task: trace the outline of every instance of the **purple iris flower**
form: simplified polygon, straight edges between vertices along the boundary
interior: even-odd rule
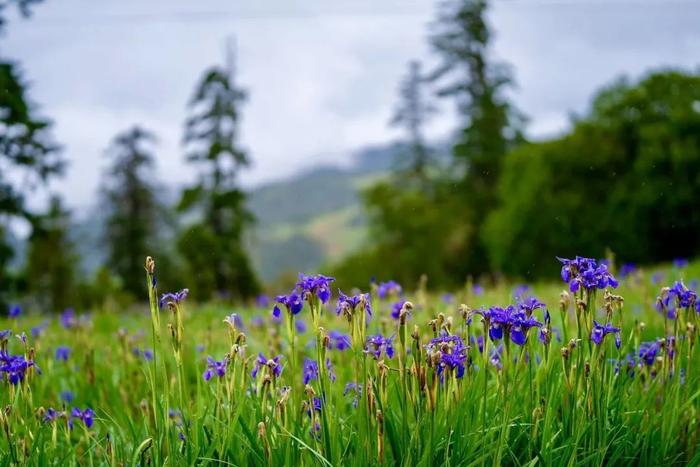
[[[243,329],[243,322],[239,314],[235,313],[232,313],[224,318],[223,322],[227,323],[230,326],[234,328]]]
[[[226,374],[226,370],[228,362],[226,359],[222,361],[216,361],[213,357],[209,356],[207,359],[207,368],[203,374],[204,380],[208,382],[212,377],[213,375],[217,375],[220,378]]]
[[[675,258],[673,261],[673,267],[679,269],[681,269],[687,267],[689,263],[688,259],[684,258]]]
[[[302,370],[302,374],[303,384],[308,384],[311,380],[315,380],[319,378],[319,370],[318,363],[314,360],[308,359],[310,358],[305,358]],[[328,374],[329,379],[333,382],[336,380],[336,376],[333,367],[329,358],[326,359],[325,363]]]
[[[75,311],[71,308],[67,308],[60,314],[59,320],[62,326],[66,329],[70,329],[74,328],[77,324],[77,320],[75,315]]]
[[[474,284],[472,288],[472,290],[473,294],[477,296],[482,296],[484,293],[484,287],[478,284]]]
[[[541,302],[536,298],[532,296],[530,296],[524,299],[520,298],[517,306],[519,310],[524,313],[528,318],[532,315],[535,310],[540,309],[545,309],[545,319],[547,319],[548,314],[545,304]]]
[[[0,373],[6,375],[9,381],[12,385],[16,385],[24,380],[27,370],[32,367],[36,367],[35,363],[31,360],[26,360],[24,355],[11,355],[5,351],[0,350]]]
[[[82,421],[87,428],[91,428],[93,426],[95,413],[92,409],[88,408],[84,410],[74,407],[71,412],[71,418],[69,422],[70,428],[73,429],[73,420],[78,419]]]
[[[318,379],[319,373],[318,363],[314,360],[309,359],[305,357],[303,366],[302,371],[303,384],[308,384],[312,380]]]
[[[529,329],[533,327],[541,327],[542,323],[538,322],[535,318],[526,314],[527,307],[531,306],[533,310],[540,307],[539,302],[531,302],[523,309],[519,309],[511,305],[504,308],[496,306],[491,307],[487,310],[482,309],[474,312],[481,315],[486,319],[489,324],[489,336],[492,341],[503,339],[504,331],[508,333],[511,341],[520,346],[524,345],[527,340],[527,334]]]
[[[522,346],[526,343],[528,330],[533,327],[540,327],[543,325],[532,317],[527,317],[517,316],[512,318],[510,326],[510,339],[517,345]]]
[[[405,300],[399,300],[392,305],[391,314],[392,318],[396,320],[400,319],[400,314],[403,307],[406,302]]]
[[[20,316],[22,312],[22,307],[18,304],[14,304],[9,306],[8,311],[8,317],[12,319],[16,319]]]
[[[51,408],[48,408],[44,415],[43,420],[45,423],[49,423],[53,422],[64,415],[64,412]]]
[[[70,356],[71,350],[69,347],[64,346],[60,346],[56,348],[55,355],[55,360],[60,361],[68,361],[68,360]]]
[[[282,366],[280,363],[281,355],[276,355],[273,359],[269,360],[267,358],[264,354],[260,353],[255,361],[253,369],[251,373],[252,378],[256,378],[258,373],[264,367],[269,365],[272,369],[273,375],[276,377],[280,377],[282,370]]]
[[[159,306],[162,310],[162,308],[167,305],[172,306],[176,306],[186,299],[189,294],[189,289],[185,288],[178,292],[162,294],[159,302]]]
[[[696,292],[687,288],[682,282],[678,281],[670,288],[668,298],[675,298],[676,301],[679,307],[686,308],[692,307],[696,304],[698,296]]]
[[[488,330],[489,338],[493,341],[503,339],[503,331],[501,323],[506,321],[507,312],[501,307],[493,306],[487,309],[480,309],[473,312],[482,316],[489,326]]]
[[[502,360],[503,345],[499,344],[496,348],[492,349],[490,359],[490,363],[499,370],[503,369]]]
[[[353,408],[357,408],[359,404],[359,401],[362,395],[362,385],[354,382],[350,382],[346,384],[343,394],[344,397],[348,395],[348,394],[352,395],[353,399],[352,404]]]
[[[330,300],[331,294],[330,283],[336,280],[334,278],[326,276],[320,274],[313,276],[300,273],[299,276],[299,280],[296,285],[304,298],[308,300],[312,297],[318,297],[324,305],[326,303]]]
[[[327,357],[325,363],[329,379],[332,383],[336,381],[336,375],[332,364],[330,358]]]
[[[180,410],[171,408],[168,411],[168,416],[176,425],[177,426],[181,426],[182,424],[182,414]]]
[[[639,358],[648,366],[653,365],[660,350],[660,344],[656,341],[649,342],[644,342],[640,344],[639,353]]]
[[[391,295],[399,296],[402,292],[402,288],[400,284],[393,280],[388,280],[390,281],[380,283],[377,289],[377,294],[379,298],[384,299]]]
[[[610,360],[615,364],[615,374],[619,374],[621,369],[625,369],[628,375],[633,378],[635,373],[635,370],[637,366],[637,362],[635,357],[631,354],[627,354],[624,359],[619,361],[614,359]]]
[[[467,348],[459,336],[443,333],[441,336],[434,338],[425,346],[427,358],[430,359],[437,353],[439,354],[439,361],[436,369],[439,376],[442,380],[445,368],[456,372],[457,378],[463,378],[465,371],[465,364],[467,360]]]
[[[687,288],[682,282],[677,281],[671,289],[669,294],[676,297],[679,306],[685,308],[689,308],[695,305],[698,297],[696,292]]]
[[[589,292],[595,289],[603,289],[609,286],[613,288],[617,288],[618,282],[609,271],[605,263],[598,264],[595,259],[577,256],[573,259],[557,258],[562,264],[561,274],[562,280],[568,284],[571,292],[576,292],[582,287]]]
[[[279,304],[284,305],[288,313],[292,315],[297,315],[303,308],[303,302],[300,296],[293,290],[290,294],[286,295],[280,295],[275,298],[276,303],[273,309],[273,315],[276,319],[281,317],[281,310]]]
[[[669,358],[672,360],[675,354],[676,345],[676,341],[675,336],[668,336],[665,341],[665,351]]]
[[[320,412],[322,409],[322,400],[318,397],[313,397],[311,407],[309,407],[306,412],[307,416],[311,417],[312,415],[312,409],[317,412]],[[314,430],[315,428],[315,431],[320,431],[320,425],[316,424],[318,425],[314,428],[312,428],[312,435]]]
[[[346,311],[352,313],[354,313],[357,307],[363,302],[365,310],[370,317],[372,313],[370,293],[362,293],[352,296],[345,295],[342,291],[339,290],[339,295],[336,306],[336,314],[339,315]]]
[[[677,280],[672,287],[664,288],[657,299],[656,306],[658,311],[662,313],[666,311],[666,317],[673,320],[677,318],[677,309],[680,308],[692,309],[697,307],[698,301],[698,297],[696,292],[688,288],[681,282]]]
[[[454,303],[454,294],[450,293],[444,293],[441,297],[443,303],[448,304],[448,305]]]
[[[622,280],[623,279],[633,274],[637,271],[637,266],[633,263],[625,263],[620,267],[619,276]]]
[[[621,329],[617,327],[614,327],[611,323],[607,323],[603,325],[594,320],[594,323],[590,338],[597,345],[601,345],[606,335],[611,334],[615,334],[616,336],[615,344],[619,350],[621,343],[619,336]]]
[[[266,308],[268,307],[270,303],[270,299],[267,295],[263,294],[259,294],[256,298],[256,303],[259,308]]]
[[[184,418],[180,409],[174,409],[170,408],[168,412],[168,416],[174,425],[178,430],[178,438],[182,441],[186,440],[183,430],[184,424],[185,426]]]
[[[62,402],[66,404],[70,404],[74,401],[74,396],[73,392],[66,390],[62,391],[59,396]]]
[[[476,346],[478,349],[479,353],[483,353],[484,345],[484,336],[480,335],[476,337],[472,336],[471,337],[471,344]]]
[[[50,321],[46,320],[40,324],[31,328],[31,335],[33,339],[35,339],[39,338],[48,327],[49,326],[49,322]]]
[[[364,353],[372,355],[376,359],[380,359],[383,352],[390,359],[394,357],[393,337],[386,338],[381,335],[367,337]]]
[[[351,341],[350,336],[344,334],[338,331],[329,331],[328,335],[330,342],[330,348],[338,350],[343,351],[351,347]]]
[[[306,333],[307,329],[307,325],[305,321],[300,319],[296,319],[294,323],[296,332],[299,334],[303,334]]]
[[[513,290],[513,297],[517,300],[518,300],[525,295],[524,294],[530,290],[530,286],[526,284],[521,284],[516,286]]]

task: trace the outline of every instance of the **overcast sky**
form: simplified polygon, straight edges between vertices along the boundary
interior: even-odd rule
[[[248,0],[244,1],[126,0],[96,2],[92,0],[45,0],[28,20],[11,19],[6,36],[0,40],[1,55],[19,60],[31,85],[31,99],[55,122],[54,133],[71,164],[66,177],[55,186],[73,207],[91,204],[105,165],[104,150],[114,134],[138,122],[159,135],[158,162],[161,179],[182,184],[193,176],[183,161],[180,140],[187,102],[202,71],[213,64],[223,63],[226,38],[236,36],[240,83],[251,93],[242,124],[243,142],[255,163],[241,178],[248,187],[293,173],[323,161],[346,163],[351,150],[392,140],[399,135],[386,124],[393,108],[399,80],[412,58],[434,63],[426,40],[437,2],[428,0]],[[570,112],[584,112],[594,90],[623,73],[636,76],[650,69],[670,66],[696,70],[700,56],[700,2],[665,0],[583,0],[573,1],[503,0],[494,4],[489,17],[496,34],[494,54],[512,64],[518,87],[512,94],[518,106],[530,117],[529,134],[540,137],[558,133],[567,127]],[[442,102],[442,113],[429,129],[432,137],[442,137],[456,126],[450,102]]]

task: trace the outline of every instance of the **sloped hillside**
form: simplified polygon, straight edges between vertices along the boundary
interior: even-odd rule
[[[249,206],[258,221],[252,239],[252,249],[254,265],[263,280],[268,282],[286,273],[294,273],[299,270],[309,271],[318,268],[321,264],[337,260],[358,248],[365,238],[366,226],[360,197],[362,189],[383,176],[391,166],[397,145],[387,145],[363,150],[353,155],[353,162],[347,169],[329,166],[312,169],[285,180],[264,185],[250,192]]]

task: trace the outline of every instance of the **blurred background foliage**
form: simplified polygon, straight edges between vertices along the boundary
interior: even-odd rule
[[[66,307],[117,308],[144,299],[142,261],[147,253],[157,257],[160,283],[170,290],[188,286],[197,300],[251,301],[260,291],[280,291],[292,284],[298,271],[320,271],[336,276],[340,288],[366,287],[371,280],[394,279],[410,287],[423,278],[433,290],[460,287],[470,280],[489,280],[504,277],[527,281],[557,274],[553,256],[601,256],[612,250],[620,260],[648,264],[699,254],[700,245],[700,74],[682,70],[656,70],[634,78],[618,78],[592,96],[590,111],[573,117],[570,131],[545,141],[527,141],[522,130],[528,120],[507,97],[517,71],[493,58],[486,0],[452,0],[441,2],[428,39],[438,65],[431,68],[412,60],[398,86],[395,112],[389,124],[403,129],[403,140],[359,151],[353,166],[341,168],[317,167],[284,181],[270,183],[247,192],[241,188],[240,176],[255,154],[240,145],[240,120],[250,95],[236,82],[236,63],[229,55],[225,65],[205,69],[194,87],[183,129],[183,157],[199,176],[195,185],[178,189],[159,179],[153,161],[158,149],[157,133],[137,124],[105,143],[108,166],[97,206],[87,215],[74,216],[54,193],[44,211],[26,208],[25,198],[40,190],[50,191],[49,181],[65,172],[67,157],[54,139],[51,123],[32,101],[19,64],[0,57],[0,305],[21,301],[45,311],[59,311]],[[427,141],[423,129],[437,111],[439,101],[455,104],[459,120],[452,140]],[[3,3],[0,17],[15,6],[26,17],[41,1]],[[19,218],[30,226],[30,235],[21,239],[12,227]]]

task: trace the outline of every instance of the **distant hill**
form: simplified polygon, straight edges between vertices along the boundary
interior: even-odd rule
[[[253,262],[262,279],[267,282],[272,281],[284,273],[308,272],[316,269],[322,264],[339,259],[358,248],[364,242],[366,227],[360,197],[361,190],[384,175],[393,166],[394,156],[401,147],[397,145],[386,145],[364,149],[352,155],[353,163],[347,168],[332,166],[317,167],[282,181],[273,182],[259,187],[249,193],[249,206],[257,219],[252,245]]]
[[[360,197],[363,189],[380,179],[397,166],[397,155],[406,148],[399,144],[387,144],[362,149],[350,155],[351,163],[343,167],[329,165],[317,167],[300,173],[286,179],[267,183],[249,191],[248,206],[258,219],[249,240],[254,267],[262,280],[269,283],[283,275],[317,271],[323,265],[340,259],[362,246],[366,236],[366,223]],[[82,260],[82,269],[90,274],[105,261],[105,253],[101,247],[100,237],[105,214],[97,205],[78,211],[71,232],[71,236]],[[165,204],[175,204],[178,194],[174,186],[160,190]],[[165,233],[166,238],[173,233]]]

